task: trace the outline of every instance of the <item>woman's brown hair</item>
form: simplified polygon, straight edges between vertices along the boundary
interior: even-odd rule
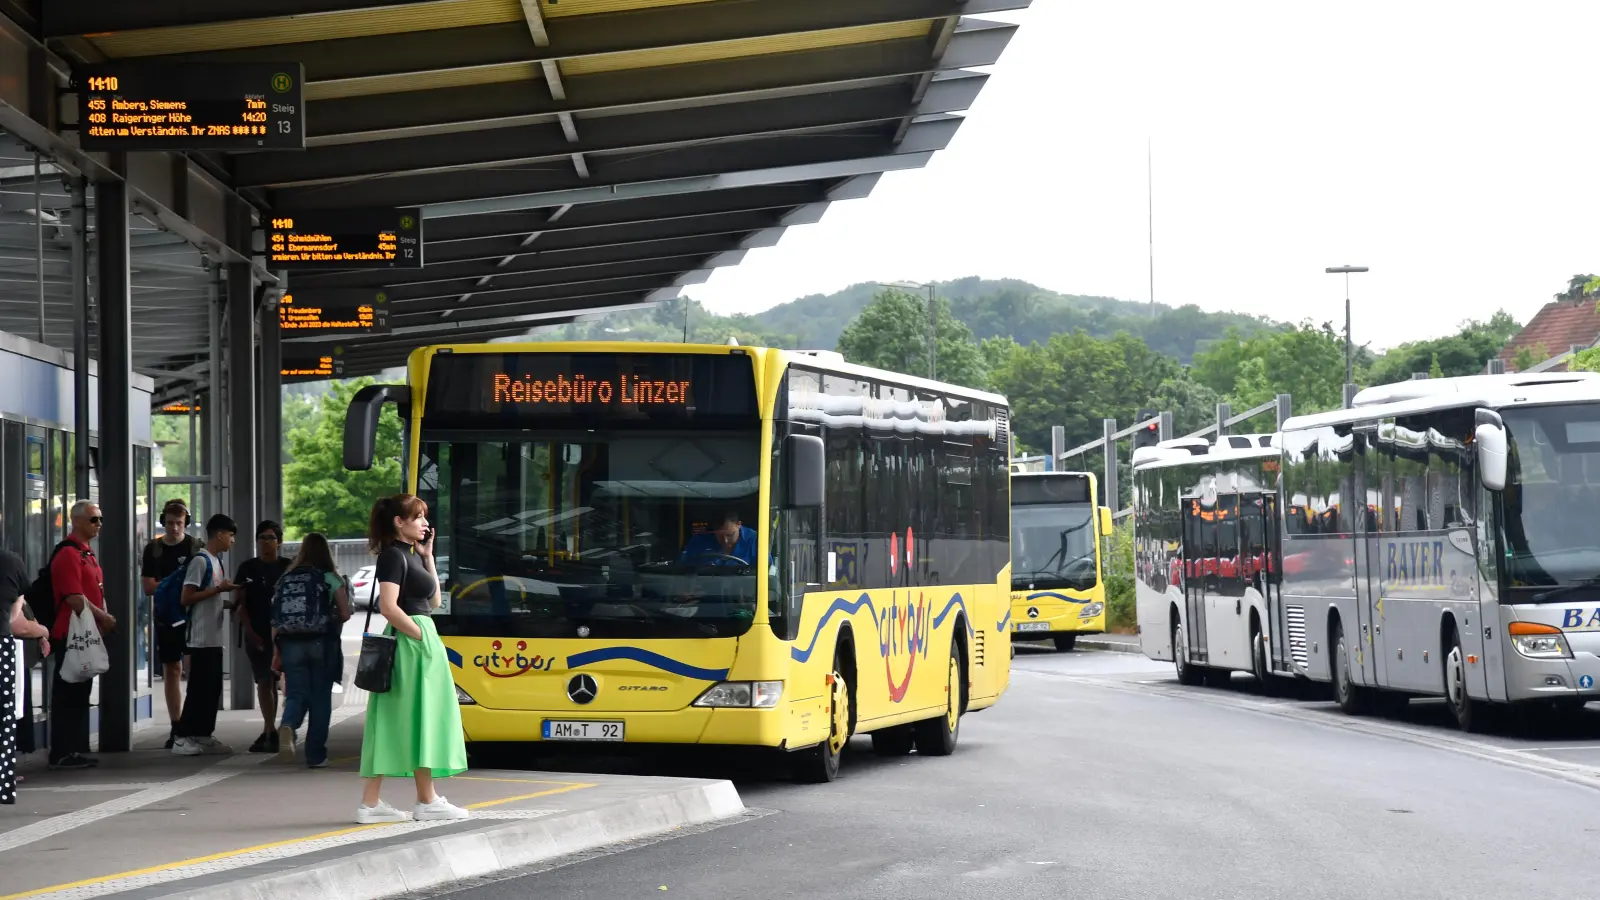
[[[308,565],[328,573],[338,574],[329,543],[323,534],[313,532],[305,535],[301,542],[299,550],[289,569],[293,570]]]
[[[394,518],[414,519],[426,514],[428,510],[426,502],[411,494],[400,494],[379,499],[372,507],[367,536],[370,552],[377,554],[400,538],[394,524]]]

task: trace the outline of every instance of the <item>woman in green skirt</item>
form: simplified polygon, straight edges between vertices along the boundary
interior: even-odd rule
[[[361,775],[367,779],[356,820],[360,825],[405,821],[407,815],[380,799],[383,777],[414,777],[416,788],[415,820],[467,819],[469,813],[434,792],[434,779],[457,775],[468,767],[457,696],[444,649],[430,615],[442,602],[425,502],[410,494],[379,499],[371,513],[368,536],[370,547],[376,554],[377,606],[397,644],[390,691],[369,695],[362,752]]]

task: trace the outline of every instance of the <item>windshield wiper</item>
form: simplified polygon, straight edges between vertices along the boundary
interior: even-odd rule
[[[1532,600],[1536,603],[1544,603],[1573,592],[1588,588],[1600,587],[1600,576],[1593,576],[1588,578],[1578,579],[1571,583],[1557,587],[1551,590],[1533,595]]]

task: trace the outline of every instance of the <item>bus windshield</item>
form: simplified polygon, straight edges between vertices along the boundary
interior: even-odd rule
[[[1510,440],[1508,483],[1503,495],[1504,520],[1501,524],[1511,586],[1516,587],[1540,587],[1600,579],[1600,547],[1594,540],[1595,527],[1600,524],[1600,404],[1512,408],[1502,412]],[[1519,603],[1535,599],[1535,595],[1518,597]]]
[[[750,628],[756,601],[756,515],[759,478],[759,439],[754,430],[721,432],[607,431],[601,429],[477,437],[424,436],[418,492],[431,503],[440,575],[450,596],[448,613],[437,618],[441,634],[506,637],[686,638],[737,636]]]
[[[1082,590],[1094,587],[1097,581],[1093,522],[1095,507],[1087,503],[1013,505],[1012,513],[1012,578],[1014,588],[1023,589],[1062,587]]]

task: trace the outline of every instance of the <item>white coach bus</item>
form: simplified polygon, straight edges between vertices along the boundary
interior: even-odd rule
[[[1173,660],[1184,683],[1225,679],[1232,670],[1331,682],[1339,705],[1349,713],[1393,709],[1418,696],[1445,697],[1461,729],[1479,729],[1489,704],[1530,704],[1575,711],[1600,693],[1600,374],[1548,373],[1412,381],[1363,390],[1351,409],[1290,419],[1274,437],[1231,438],[1225,446],[1170,441],[1134,455],[1135,531],[1139,555],[1137,601],[1142,648],[1153,659]]]

